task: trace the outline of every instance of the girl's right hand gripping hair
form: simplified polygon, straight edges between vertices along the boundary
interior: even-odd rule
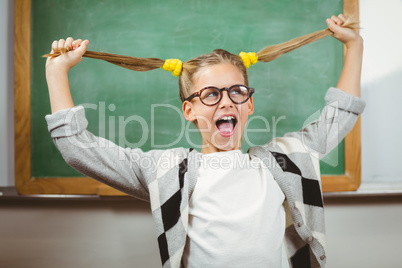
[[[87,40],[83,41],[80,39],[75,40],[69,36],[66,40],[62,39],[58,41],[55,40],[52,44],[52,49],[50,54],[57,52],[61,52],[61,55],[56,57],[48,57],[46,63],[46,71],[62,71],[66,72],[80,62],[82,58],[82,55],[86,52],[89,41]]]

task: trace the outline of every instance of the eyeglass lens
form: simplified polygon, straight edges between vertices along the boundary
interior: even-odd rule
[[[200,97],[203,103],[208,104],[206,105],[211,105],[215,104],[219,102],[221,98],[221,95],[223,92],[216,88],[211,87],[202,91]],[[249,97],[249,95],[248,88],[244,86],[235,86],[230,88],[229,92],[229,96],[231,100],[235,103],[242,103],[246,101]]]

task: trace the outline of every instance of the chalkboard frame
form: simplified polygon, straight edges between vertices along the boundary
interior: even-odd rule
[[[60,177],[44,178],[31,176],[31,87],[30,69],[31,67],[30,57],[31,49],[31,0],[15,0],[14,21],[15,25],[14,36],[14,109],[15,116],[14,118],[15,126],[15,183],[17,191],[21,194],[27,195],[38,194],[70,194],[107,196],[124,195],[124,194],[112,188],[87,177]],[[352,131],[345,137],[345,172],[341,175],[322,175],[322,187],[324,192],[352,191],[357,190],[361,182],[361,145],[360,116]],[[343,0],[343,13],[347,16],[353,15],[358,21],[359,17],[359,0]]]

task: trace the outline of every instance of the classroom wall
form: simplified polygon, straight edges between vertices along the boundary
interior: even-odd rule
[[[14,186],[14,142],[13,144],[14,136],[14,120],[13,105],[14,101],[13,86],[13,57],[13,29],[14,25],[13,18],[13,0],[1,0],[0,3],[0,187],[5,186]]]
[[[362,95],[367,103],[367,108],[362,119],[362,176],[364,180],[372,182],[402,182],[402,166],[400,162],[400,151],[402,147],[401,131],[402,97],[402,53],[401,46],[402,38],[400,34],[402,24],[398,19],[402,13],[402,1],[398,0],[377,1],[373,0],[364,0],[360,4],[361,31],[365,41],[365,46],[362,79]]]
[[[111,267],[124,268],[133,267],[148,268],[159,267],[159,259],[154,224],[151,217],[147,203],[136,203],[128,201],[69,201],[65,200],[49,201],[0,201],[0,267],[15,268],[28,268],[32,267],[51,268],[55,267],[62,268],[78,267],[87,268],[107,268]],[[402,237],[400,226],[402,219],[402,198],[393,198],[325,199],[328,268],[397,268],[401,267],[402,259],[400,252]]]
[[[153,222],[146,203],[134,203],[130,201],[85,201],[63,200],[24,201],[0,200],[0,267],[158,267],[159,261]],[[360,3],[361,13],[362,34],[366,42],[364,58],[363,87],[362,95],[368,102],[367,108],[362,117],[362,163],[363,181],[377,180],[390,173],[390,178],[399,178],[402,174],[396,153],[402,142],[394,133],[401,133],[402,125],[395,123],[401,113],[398,102],[402,97],[397,90],[402,81],[396,74],[401,73],[402,60],[397,45],[402,43],[402,36],[391,33],[400,31],[398,18],[402,16],[402,2],[397,0],[382,1],[366,0]],[[326,198],[325,203],[329,268],[346,267],[400,267],[402,256],[399,251],[402,235],[399,226],[402,221],[402,197],[350,198]],[[13,0],[0,0],[0,186],[9,186],[14,184],[13,171],[13,24]],[[378,140],[383,133],[388,133],[385,139]]]

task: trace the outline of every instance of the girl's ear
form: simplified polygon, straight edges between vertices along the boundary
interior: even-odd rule
[[[192,105],[189,101],[184,101],[182,107],[183,114],[185,119],[188,121],[195,121],[196,119],[196,117],[195,117]]]
[[[254,112],[253,98],[251,96],[250,98],[247,103],[248,103],[248,115],[252,115]]]

